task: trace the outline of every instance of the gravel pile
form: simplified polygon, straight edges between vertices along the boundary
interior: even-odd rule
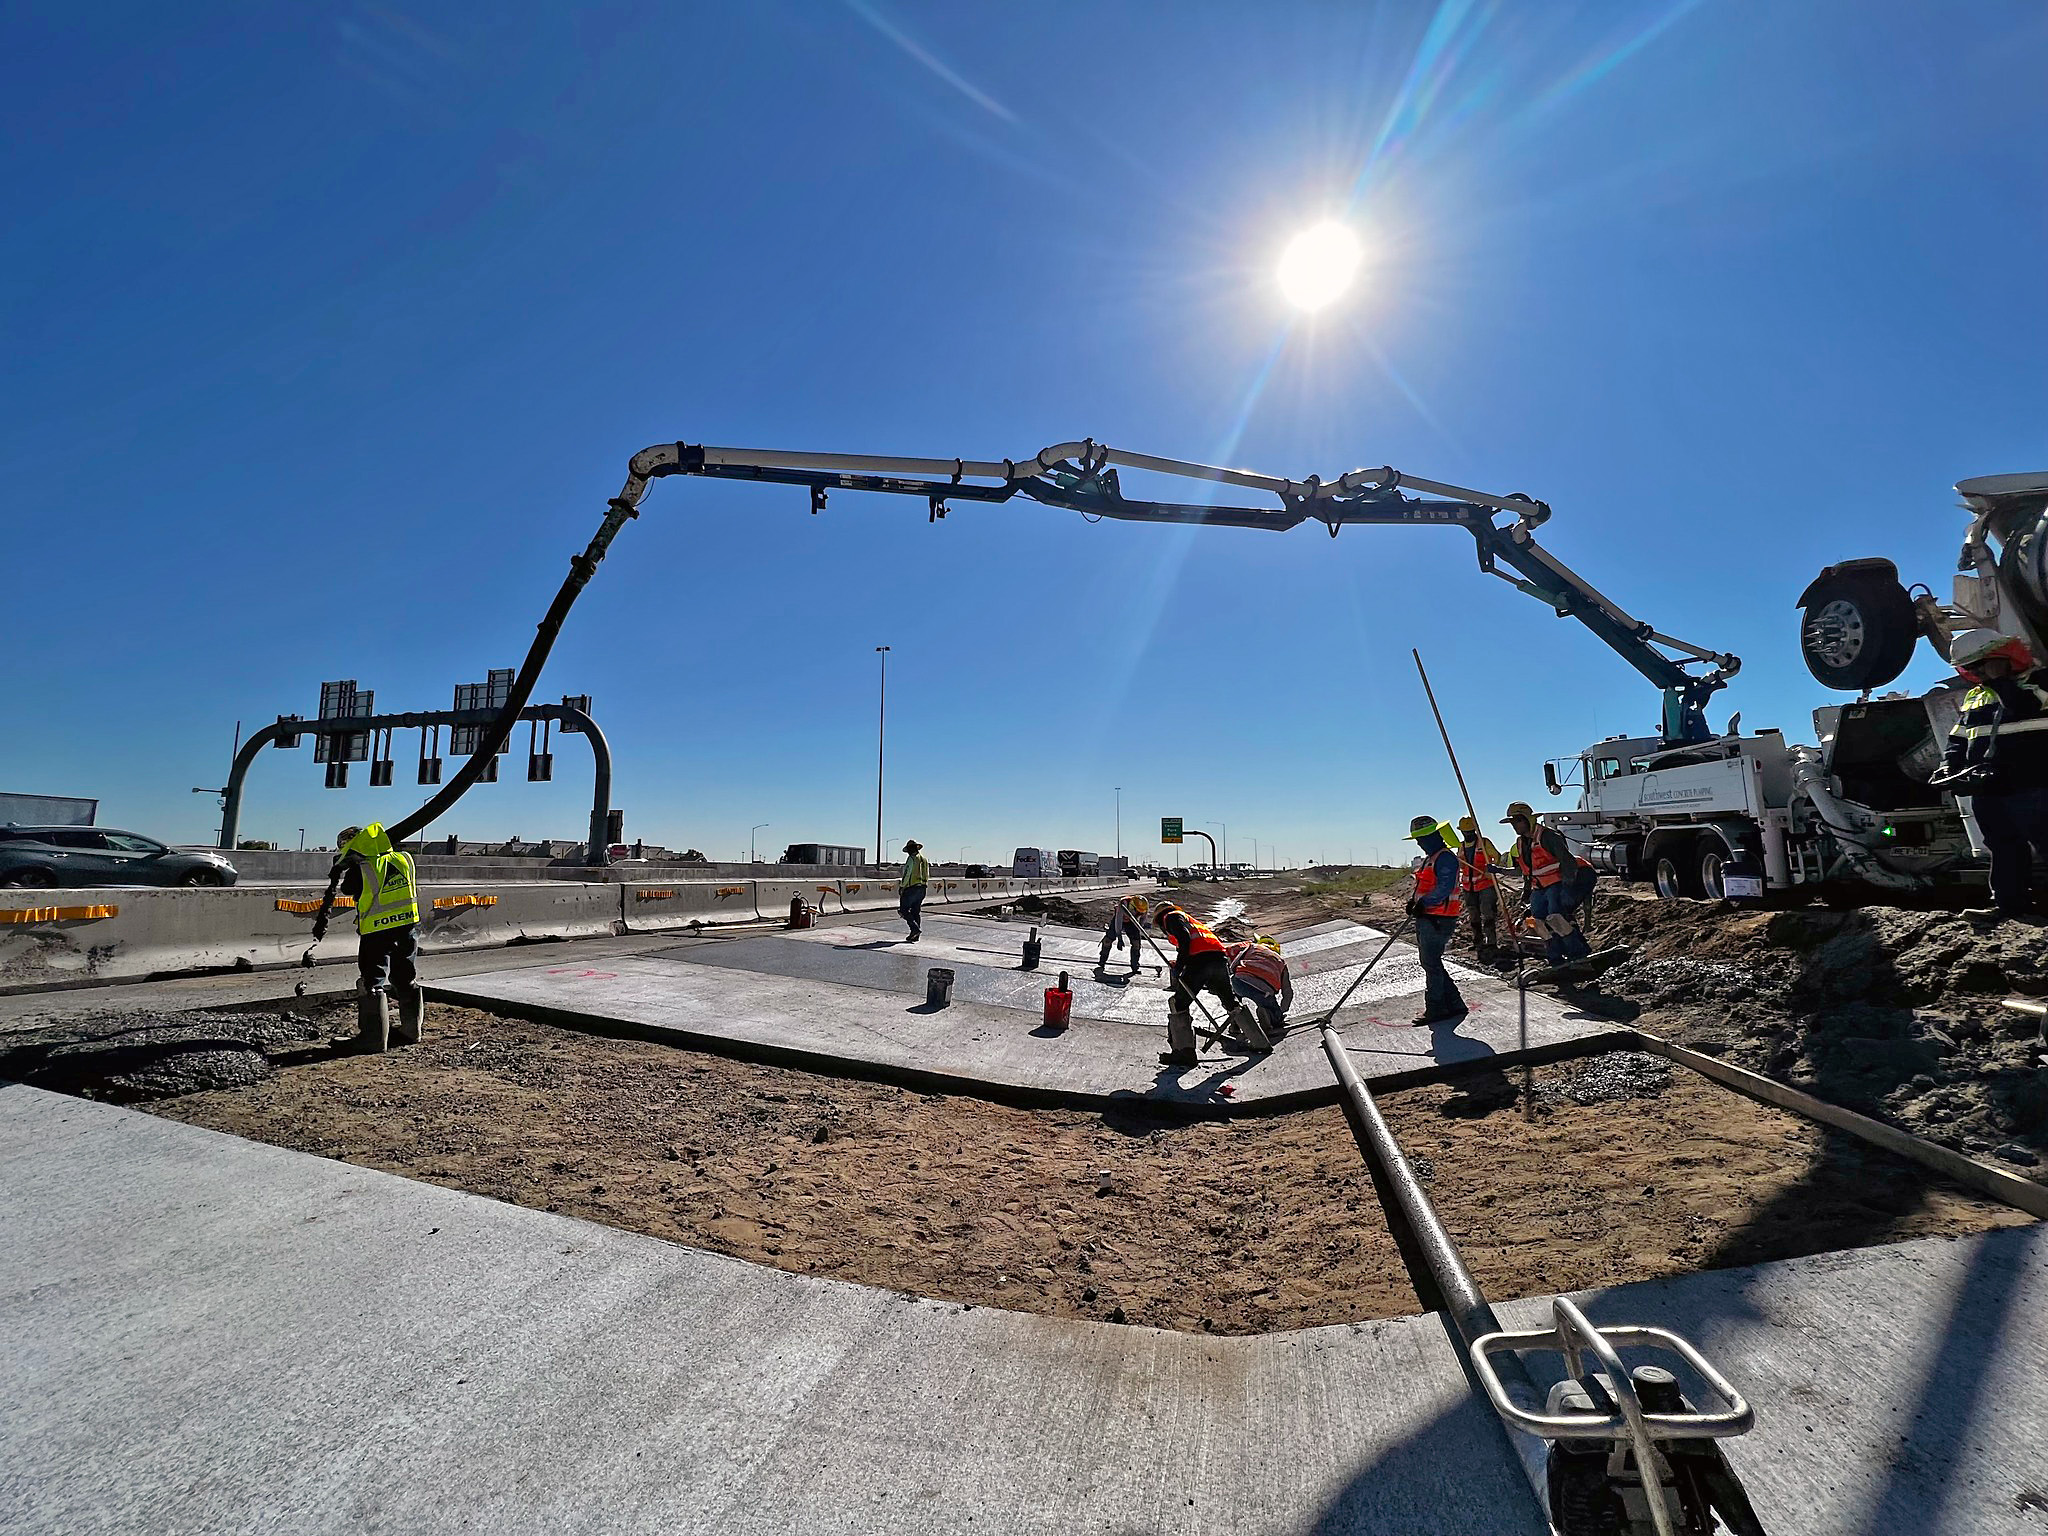
[[[1645,1052],[1613,1051],[1578,1062],[1566,1063],[1560,1068],[1561,1082],[1540,1090],[1539,1097],[1570,1102],[1582,1106],[1657,1097],[1668,1087],[1673,1073],[1670,1062]]]

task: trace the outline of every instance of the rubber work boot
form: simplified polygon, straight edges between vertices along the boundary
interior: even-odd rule
[[[390,1010],[388,996],[383,989],[369,989],[358,993],[359,1021],[359,1048],[367,1052],[380,1053],[388,1049],[390,1041]]]
[[[1167,1036],[1169,1049],[1158,1058],[1165,1064],[1178,1067],[1195,1066],[1197,1059],[1196,1044],[1190,1012],[1177,1001],[1169,1004]]]
[[[1226,1022],[1231,1033],[1254,1053],[1264,1053],[1272,1050],[1272,1043],[1251,1007],[1240,1001],[1231,1009]]]
[[[419,1044],[422,1036],[425,997],[423,988],[416,986],[398,998],[397,1018],[392,1031],[393,1042],[402,1046]]]

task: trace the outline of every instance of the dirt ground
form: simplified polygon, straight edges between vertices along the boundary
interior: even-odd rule
[[[2040,1021],[1998,1006],[2005,995],[2048,996],[2048,924],[1990,921],[1958,912],[1874,905],[1837,910],[1816,904],[1768,911],[1711,901],[1660,901],[1645,890],[1603,882],[1591,933],[1596,946],[1627,945],[1634,955],[1590,985],[1565,993],[1573,1004],[1755,1070],[1967,1154],[1994,1160],[2027,1177],[2048,1180],[2048,1079]],[[1392,872],[1334,869],[1308,881],[1296,878],[1192,887],[1189,905],[1227,893],[1246,901],[1248,918],[1267,928],[1297,926],[1335,915],[1383,926],[1399,918],[1405,886],[1386,884]]]
[[[1122,1115],[1032,1111],[811,1075],[441,1007],[426,1044],[378,1057],[333,1053],[318,1041],[344,1014],[291,1022],[303,1039],[290,1046],[262,1025],[259,1069],[149,1106],[171,1118],[777,1265],[962,1302],[1179,1329],[1245,1333],[1410,1313],[1420,1307],[1340,1110],[1186,1126]],[[1930,1178],[1924,1171],[1639,1055],[1541,1069],[1538,1122],[1525,1126],[1505,1079],[1386,1095],[1384,1107],[1488,1295],[1501,1298],[1919,1236],[1972,1232],[2028,1219]],[[74,1062],[69,1086],[100,1096]],[[217,1016],[205,1045],[231,1031]]]

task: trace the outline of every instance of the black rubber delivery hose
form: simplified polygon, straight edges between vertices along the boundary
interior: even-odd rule
[[[422,806],[386,829],[394,845],[418,833],[453,806],[478,779],[510,735],[538,680],[569,611],[601,563],[614,537],[627,520],[637,517],[637,495],[630,500],[624,495],[612,501],[606,519],[584,552],[572,558],[569,573],[539,625],[528,652],[513,681],[508,699],[464,766]]]

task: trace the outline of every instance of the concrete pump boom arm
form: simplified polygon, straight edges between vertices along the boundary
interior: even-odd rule
[[[831,489],[922,495],[935,522],[953,501],[1003,501],[1015,496],[1116,520],[1204,524],[1286,531],[1310,520],[1324,524],[1334,538],[1342,526],[1456,523],[1474,536],[1481,568],[1585,625],[1664,693],[1663,736],[1672,744],[1708,738],[1704,705],[1740,668],[1740,659],[1669,636],[1636,618],[1539,545],[1532,532],[1551,515],[1547,505],[1524,495],[1491,493],[1405,474],[1390,467],[1355,469],[1333,479],[1300,480],[1122,450],[1085,440],[1055,444],[1024,460],[975,460],[761,450],[678,443],[655,445],[635,455],[621,501],[636,505],[652,479],[678,474],[807,486],[816,512]],[[1268,494],[1279,503],[1274,507],[1165,502],[1124,496],[1115,474],[1119,467]]]

